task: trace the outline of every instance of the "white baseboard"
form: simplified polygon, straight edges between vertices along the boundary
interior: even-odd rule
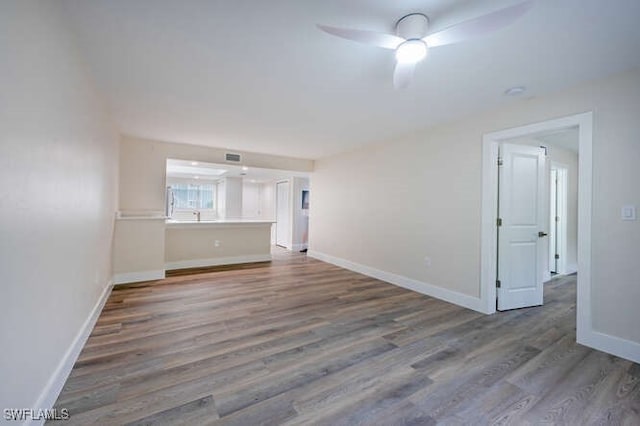
[[[307,254],[310,257],[356,272],[408,289],[470,309],[486,314],[484,304],[480,298],[474,297],[419,281],[400,275],[384,271],[319,252],[310,249]]]
[[[147,281],[157,280],[165,278],[165,272],[164,268],[159,270],[142,271],[136,272],[126,273],[114,274],[113,278],[113,282],[115,285],[129,283]]]
[[[267,262],[272,260],[270,253],[265,255],[252,255],[214,258],[204,259],[199,259],[180,261],[169,262],[165,263],[165,270],[183,269],[200,267],[215,266],[238,264],[260,262]]]
[[[38,398],[37,401],[33,407],[37,409],[49,409],[53,407],[77,359],[89,336],[113,288],[113,283],[109,282],[106,286],[88,317],[85,321],[56,369],[53,373],[43,391]],[[24,424],[31,425],[42,424],[44,421],[32,420]]]
[[[640,343],[635,342],[624,339],[592,330],[587,330],[586,332],[578,333],[577,342],[583,345],[611,354],[631,361],[636,363],[640,363]]]

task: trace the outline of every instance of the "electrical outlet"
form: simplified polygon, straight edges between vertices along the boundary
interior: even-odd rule
[[[215,240],[214,242],[214,246],[216,247],[220,247],[221,242],[219,241],[221,240]]]
[[[430,257],[426,257],[424,258],[425,266],[427,267],[431,267],[432,262]]]

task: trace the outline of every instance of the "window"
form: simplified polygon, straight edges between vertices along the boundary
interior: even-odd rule
[[[172,190],[174,197],[174,209],[189,209],[193,210],[210,209],[215,209],[215,184],[186,184],[175,184],[171,185]]]

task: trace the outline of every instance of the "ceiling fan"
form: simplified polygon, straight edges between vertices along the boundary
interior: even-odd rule
[[[318,28],[332,35],[370,45],[395,50],[396,65],[393,79],[395,88],[406,88],[411,82],[417,63],[426,57],[429,48],[441,46],[460,42],[495,31],[512,23],[529,10],[533,2],[529,0],[449,27],[434,33],[428,33],[429,18],[425,15],[420,13],[414,13],[404,16],[396,22],[396,35],[371,31],[342,28],[317,24]]]

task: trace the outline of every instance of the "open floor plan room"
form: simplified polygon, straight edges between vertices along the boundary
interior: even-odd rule
[[[640,0],[0,0],[0,423],[27,425],[382,425],[640,425],[640,53]]]

